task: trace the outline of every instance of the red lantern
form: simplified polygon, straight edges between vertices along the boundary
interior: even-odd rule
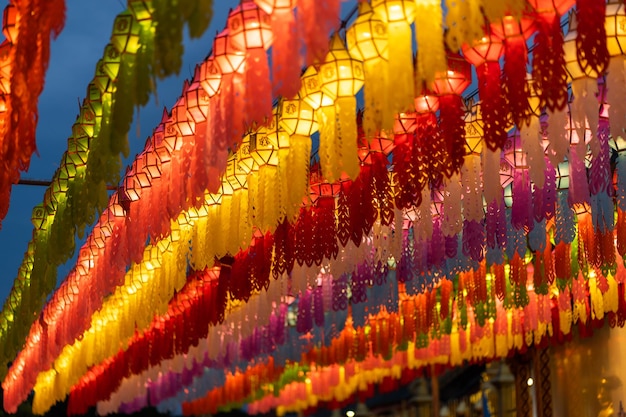
[[[567,104],[567,76],[565,70],[565,59],[563,49],[563,34],[560,24],[560,16],[574,5],[575,0],[529,0],[536,18],[535,22],[538,32],[535,38],[535,48],[533,52],[533,78],[536,82],[539,94],[540,108],[547,107],[549,111],[562,110]]]
[[[529,104],[529,87],[526,81],[526,69],[528,61],[528,51],[526,45],[526,41],[532,34],[534,30],[534,23],[532,19],[526,18],[519,18],[512,16],[504,16],[499,23],[491,23],[492,33],[504,42],[504,92],[507,98],[512,122],[519,127],[523,124],[529,124],[532,111]]]
[[[498,60],[502,54],[504,47],[503,42],[490,34],[475,42],[472,48],[464,44],[463,51],[466,59],[476,67],[484,126],[486,146],[492,150],[502,149],[506,140],[506,107],[500,81],[500,68]]]
[[[465,114],[461,95],[471,82],[471,66],[459,54],[448,52],[448,71],[436,74],[433,89],[439,98],[441,146],[437,164],[448,178],[455,172],[459,172],[462,165],[465,151],[465,135],[464,118]]]

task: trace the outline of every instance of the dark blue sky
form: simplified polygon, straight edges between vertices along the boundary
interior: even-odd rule
[[[34,155],[29,172],[23,174],[22,178],[50,180],[59,164],[62,154],[67,148],[67,140],[85,94],[87,85],[93,77],[95,65],[109,40],[115,16],[125,9],[125,0],[67,0],[67,14],[65,28],[57,40],[52,43],[51,59],[47,75],[45,89],[39,101],[39,122],[37,132],[37,144],[39,156]],[[211,26],[200,40],[186,40],[184,62],[178,77],[171,77],[158,85],[159,106],[153,101],[140,112],[141,136],[137,137],[135,125],[129,134],[131,157],[142,150],[146,138],[159,121],[162,113],[163,105],[171,107],[180,94],[184,78],[192,78],[194,65],[200,61],[211,51],[213,35],[225,25],[229,8],[237,6],[238,0],[214,0],[214,16]],[[9,292],[32,234],[31,213],[34,206],[42,201],[45,187],[18,185],[13,187],[9,213],[2,223],[0,234],[0,299],[3,304]],[[59,280],[64,279],[74,261],[70,262],[59,270]],[[8,1],[0,0],[0,5],[3,10]]]

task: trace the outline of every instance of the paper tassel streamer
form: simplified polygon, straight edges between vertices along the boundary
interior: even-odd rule
[[[388,103],[392,112],[397,113],[405,112],[412,109],[415,94],[408,86],[412,86],[414,73],[411,29],[410,25],[414,22],[415,2],[411,0],[375,0],[371,3],[374,11],[378,14],[387,22],[388,44],[388,56],[394,58],[389,60],[389,81],[387,85],[388,96]]]
[[[592,0],[576,0],[576,14],[586,17],[583,19],[578,19],[576,42],[576,47],[577,59],[583,71],[593,71],[599,74],[603,74],[609,64],[609,53],[607,47],[607,37],[604,22],[605,18],[606,6],[605,2],[600,2]]]
[[[340,20],[340,0],[334,0],[322,2],[313,0],[299,0],[297,4],[299,21],[301,29],[299,37],[304,40],[306,47],[306,54],[305,65],[307,66],[323,61],[328,51],[328,45],[326,36],[320,36],[320,33],[327,34],[335,30]]]
[[[435,74],[446,70],[447,69],[443,38],[443,19],[441,6],[441,2],[436,0],[429,0],[415,2],[415,25],[417,49],[417,77],[416,82],[420,85],[428,86],[435,80]]]
[[[393,123],[393,114],[388,103],[389,89],[385,87],[389,84],[388,40],[387,23],[376,13],[372,9],[368,2],[360,2],[359,7],[359,15],[354,23],[346,32],[346,40],[349,52],[353,58],[363,61],[364,73],[364,89],[365,109],[363,125],[366,138],[372,138],[374,134],[384,128],[389,131]]]
[[[480,9],[481,5],[481,1],[475,0],[467,0],[459,1],[447,0],[445,4],[447,9],[446,20],[447,33],[445,38],[448,49],[452,51],[456,51],[460,50],[463,44],[469,44],[475,39],[481,38],[483,34],[482,27],[484,23],[484,19]]]

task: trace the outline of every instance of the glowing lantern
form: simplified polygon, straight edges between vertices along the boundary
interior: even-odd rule
[[[296,5],[296,0],[255,0],[256,4],[269,15],[271,16],[271,24],[274,37],[272,48],[272,71],[276,95],[291,98],[295,96],[300,88],[300,69],[299,60],[293,58],[293,51],[298,50],[299,46],[294,14],[293,9]]]
[[[449,177],[460,169],[463,161],[465,146],[465,131],[463,119],[465,115],[461,93],[471,84],[471,67],[459,54],[448,53],[448,67],[447,71],[436,74],[435,80],[433,84],[433,90],[439,97],[439,103],[442,149],[439,163],[445,175]]]
[[[96,66],[96,72],[94,78],[94,82],[102,93],[108,92],[109,93],[114,90],[114,86],[111,78],[105,70],[105,65],[104,60],[99,60]]]
[[[607,45],[609,53],[611,57],[609,63],[606,75],[606,100],[608,104],[608,114],[610,122],[611,142],[611,146],[615,149],[626,149],[626,109],[623,98],[626,94],[626,73],[624,69],[626,66],[626,15],[623,3],[610,0],[606,7],[605,25],[607,37]]]
[[[17,39],[17,29],[16,25],[17,17],[17,9],[15,5],[9,3],[5,8],[3,14],[3,21],[2,30],[4,35],[9,42],[9,43],[14,44]]]
[[[129,8],[131,11],[135,19],[143,24],[145,20],[151,23],[152,15],[154,8],[150,0],[130,0],[128,3]]]
[[[213,44],[213,54],[215,62],[223,75],[232,74],[232,73],[240,70],[245,60],[245,52],[233,46],[233,45],[229,40],[229,32],[227,28],[215,36]]]
[[[439,109],[439,100],[437,96],[433,94],[427,94],[429,93],[417,96],[414,101],[415,111],[419,114],[432,113],[436,113]]]
[[[319,129],[315,117],[314,109],[305,101],[297,97],[291,100],[284,99],[280,101],[279,108],[279,122],[288,134],[309,137]]]
[[[112,38],[111,39],[112,43],[120,53],[126,53],[135,54],[141,45],[140,40],[141,25],[135,21],[130,11],[127,10],[117,16],[114,22]]]
[[[245,51],[246,63],[244,68],[246,85],[245,92],[245,115],[247,124],[255,123],[262,123],[264,119],[271,115],[272,107],[272,94],[269,69],[266,51],[271,46],[273,38],[269,15],[262,10],[250,0],[246,0],[230,12],[228,19],[229,39],[234,48]]]
[[[253,171],[257,171],[259,167],[252,155],[251,142],[251,138],[253,134],[256,142],[256,132],[249,131],[245,134],[240,146],[236,153],[237,157],[237,163],[240,170],[249,173]]]
[[[120,64],[121,60],[121,56],[113,44],[108,44],[105,48],[102,64],[102,68],[106,75],[112,80],[116,80],[119,72]]]
[[[413,84],[414,71],[413,67],[412,34],[410,25],[414,22],[416,3],[412,0],[373,0],[371,4],[374,11],[387,21],[388,45],[388,56],[393,58],[389,62],[388,98],[390,109],[394,114],[410,110],[413,106],[414,93],[405,87]]]
[[[506,108],[500,81],[500,66],[498,61],[503,51],[503,42],[490,34],[475,42],[472,47],[465,45],[462,49],[466,59],[476,67],[485,135],[485,145],[492,150],[501,149],[506,141]]]
[[[321,83],[319,74],[316,68],[312,66],[307,68],[302,76],[302,86],[300,92],[300,97],[311,107],[316,110],[322,106],[330,106],[334,104],[334,98],[327,93],[321,90]]]
[[[323,172],[327,179],[332,182],[340,178],[343,170],[351,179],[355,179],[359,172],[359,165],[357,145],[356,104],[355,94],[360,90],[364,82],[364,75],[363,66],[361,62],[351,58],[341,38],[336,34],[332,38],[330,49],[325,61],[320,68],[321,91],[334,99],[334,108],[330,106],[323,107],[319,110],[323,117],[317,117],[320,124],[320,160]]]
[[[215,62],[214,57],[209,57],[200,67],[200,84],[207,94],[211,97],[215,96],[220,89],[221,84],[222,80],[222,75],[219,66]]]
[[[530,110],[528,101],[528,97],[530,93],[526,79],[526,69],[528,61],[528,51],[526,45],[527,39],[531,36],[534,31],[534,21],[528,18],[519,18],[508,15],[502,18],[500,22],[496,23],[491,23],[490,27],[494,35],[504,42],[504,89],[513,123],[519,127],[523,124],[528,124],[530,115]]]
[[[246,180],[247,176],[250,171],[246,166],[240,164],[237,154],[233,153],[229,157],[227,161],[226,173],[225,174],[227,183],[232,187],[232,190],[237,190],[246,187]]]
[[[563,47],[563,34],[560,24],[560,16],[569,10],[574,4],[576,0],[528,0],[535,12],[535,24],[538,30],[535,40],[536,47],[533,51],[533,78],[537,82],[541,108],[546,107],[551,112],[564,109],[567,104],[567,85]]]
[[[185,94],[186,110],[187,108],[188,116],[196,123],[200,123],[206,121],[209,110],[209,95],[201,85],[200,81],[201,77],[201,71],[199,66],[196,66],[193,82],[189,86]]]
[[[469,153],[473,153],[480,154],[482,150],[482,140],[484,131],[480,104],[476,104],[471,106],[466,113],[465,120],[465,126],[466,148]]]
[[[11,50],[12,46],[7,39],[0,44],[0,87],[3,93],[8,94],[11,92],[11,88],[10,84],[11,76],[12,65],[11,58]]]
[[[393,115],[387,102],[388,93],[387,89],[389,74],[389,64],[387,55],[388,43],[387,25],[378,14],[374,12],[368,2],[360,2],[359,7],[359,14],[356,20],[346,31],[346,40],[349,52],[353,58],[363,61],[365,83],[364,87],[365,111],[363,121],[363,127],[366,137],[371,138],[378,130],[391,128],[393,121]]]
[[[266,124],[258,128],[258,130],[250,135],[250,144],[251,154],[256,163],[260,166],[265,165],[277,165],[279,161],[279,151],[289,149],[289,134],[281,127],[276,108],[271,118]]]
[[[171,121],[175,126],[177,130],[181,136],[189,136],[194,135],[195,131],[195,123],[192,118],[188,117],[187,106],[185,100],[186,93],[188,89],[189,85],[187,80],[185,80],[183,85],[183,89],[182,96],[177,102],[173,108],[171,116]]]

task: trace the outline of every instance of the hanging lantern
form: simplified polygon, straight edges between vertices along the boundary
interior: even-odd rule
[[[471,84],[471,67],[459,54],[448,53],[448,70],[437,74],[433,86],[433,90],[439,97],[441,138],[446,152],[442,154],[441,167],[447,178],[459,170],[463,160],[465,145],[465,131],[463,119],[465,115],[461,93]]]
[[[530,94],[526,80],[526,69],[528,62],[528,51],[526,45],[527,40],[534,32],[534,23],[532,19],[523,17],[519,18],[507,14],[498,24],[492,22],[490,26],[493,34],[504,42],[504,92],[507,98],[510,116],[513,123],[519,127],[523,124],[529,124],[530,110],[528,100]]]
[[[416,3],[412,0],[375,0],[371,2],[373,10],[387,22],[388,44],[388,57],[394,57],[389,62],[389,78],[387,86],[388,96],[388,103],[393,114],[408,111],[413,107],[414,93],[405,87],[413,84],[413,57],[411,25],[414,20]]]
[[[189,86],[185,94],[185,100],[188,117],[192,119],[196,124],[206,121],[209,111],[209,101],[210,97],[208,92],[201,86],[201,67],[196,65],[193,81]]]
[[[466,149],[468,153],[480,154],[482,150],[482,140],[484,131],[480,104],[475,104],[470,106],[465,116],[465,127]]]
[[[246,52],[236,48],[229,40],[229,30],[225,29],[214,37],[213,52],[215,63],[220,70],[222,76],[220,90],[218,111],[216,119],[212,124],[212,137],[219,141],[218,146],[223,149],[240,142],[244,129],[244,115],[245,105],[244,98],[245,68]]]
[[[596,97],[598,92],[597,78],[599,74],[592,65],[586,65],[582,64],[577,53],[578,47],[578,39],[576,14],[571,14],[570,30],[565,39],[564,46],[566,61],[566,68],[568,75],[568,79],[571,83],[572,92],[573,96],[570,113],[571,117],[571,127],[576,130],[578,137],[585,138],[585,131],[588,126],[591,130],[591,145],[592,153],[596,156],[599,149],[597,138],[597,132],[599,120],[599,104]],[[586,154],[586,150],[580,150],[577,152],[583,156]]]
[[[231,188],[231,192],[246,187],[246,180],[248,175],[250,171],[247,166],[240,164],[239,154],[235,153],[231,153],[227,160],[226,170],[225,175],[226,182]]]
[[[314,109],[305,101],[297,97],[290,100],[284,99],[280,101],[279,121],[280,125],[285,129],[288,134],[293,135],[299,135],[309,137],[318,130],[318,126],[315,117]]]
[[[259,166],[266,165],[277,165],[279,161],[279,150],[284,150],[289,148],[289,134],[283,129],[279,123],[279,118],[277,112],[277,108],[275,108],[272,116],[266,124],[258,128],[256,132],[250,134],[250,148],[252,157]]]
[[[323,172],[327,179],[332,182],[340,178],[343,171],[352,179],[355,179],[359,172],[359,165],[357,145],[356,103],[356,93],[362,88],[364,81],[363,66],[361,62],[351,58],[338,34],[335,34],[332,39],[330,49],[325,61],[320,68],[321,91],[334,99],[334,108],[322,107],[320,111],[321,117],[317,117],[320,124],[320,159]]]
[[[560,23],[560,17],[574,5],[575,0],[529,0],[530,5],[534,8],[535,22],[538,32],[535,38],[535,48],[533,52],[533,78],[537,83],[540,101],[540,108],[546,107],[551,112],[564,109],[567,104],[568,97],[567,88],[567,77],[565,69],[565,58],[563,50],[563,33]]]
[[[346,40],[349,51],[352,57],[363,62],[364,70],[364,91],[365,109],[363,121],[363,127],[366,138],[370,138],[378,131],[384,128],[389,129],[393,122],[393,115],[388,104],[388,91],[386,87],[389,82],[389,63],[387,54],[388,44],[387,24],[372,8],[368,2],[360,2],[359,7],[359,14],[356,20],[346,31]]]
[[[228,19],[229,41],[234,48],[245,52],[246,65],[244,67],[245,89],[240,93],[245,94],[245,121],[248,126],[253,122],[260,123],[271,115],[272,105],[272,93],[269,68],[266,51],[270,48],[273,38],[269,15],[262,10],[250,0],[246,0],[230,12]]]
[[[222,76],[221,71],[219,67],[216,63],[212,55],[205,62],[201,64],[200,69],[200,83],[202,87],[210,98],[216,95],[220,89],[221,84],[222,80]]]
[[[330,106],[334,104],[334,97],[333,97],[321,90],[321,85],[320,76],[317,69],[313,66],[307,68],[302,76],[302,86],[300,92],[300,97],[311,107],[316,110],[323,106]]]
[[[17,40],[17,9],[15,5],[9,2],[5,8],[3,14],[3,22],[2,29],[3,33],[6,38],[11,44],[15,44]]]
[[[300,60],[294,58],[293,52],[299,49],[298,37],[295,18],[293,10],[296,5],[296,0],[255,0],[256,4],[266,13],[271,16],[271,24],[273,36],[272,51],[272,73],[275,95],[291,98],[294,98],[300,88]]]
[[[136,54],[141,45],[140,38],[141,26],[133,17],[132,13],[128,10],[126,10],[118,15],[114,21],[113,32],[111,39],[112,44],[115,46],[118,52],[123,53]]]
[[[485,145],[493,150],[502,149],[506,138],[506,122],[507,116],[506,107],[500,81],[500,72],[499,59],[503,51],[503,43],[494,36],[490,34],[474,43],[472,47],[465,45],[463,51],[465,58],[476,67],[485,135]]]
[[[610,144],[615,149],[626,149],[626,107],[622,98],[626,95],[626,15],[623,3],[612,0],[606,6],[605,28],[606,28],[608,50],[611,57],[609,63],[606,74],[606,99],[608,106],[608,113],[611,136]]]

